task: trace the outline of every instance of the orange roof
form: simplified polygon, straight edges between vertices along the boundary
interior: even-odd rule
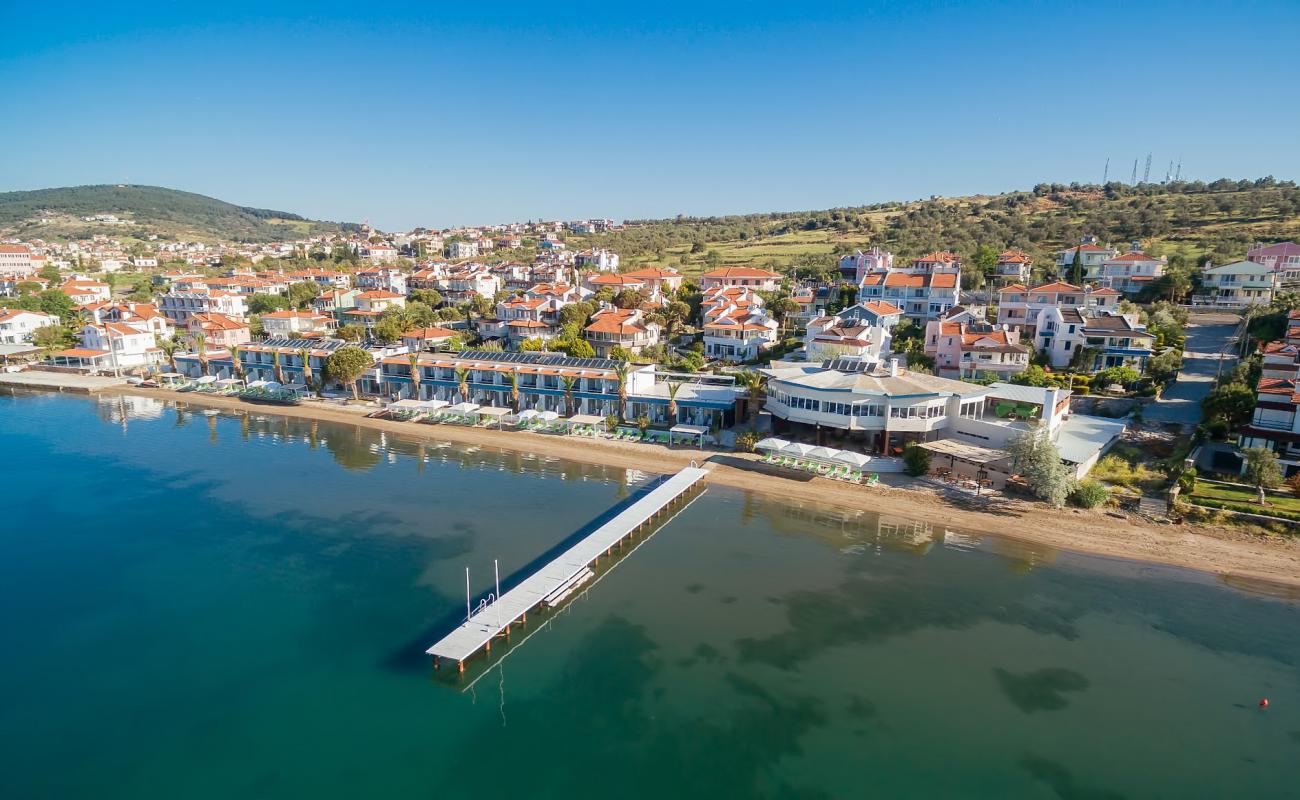
[[[717,279],[736,278],[773,278],[778,279],[782,277],[780,274],[760,269],[749,267],[727,267],[704,273],[701,277]]]
[[[1036,292],[1042,292],[1053,293],[1068,292],[1079,292],[1082,288],[1068,283],[1058,281],[1035,287],[1029,291]]]
[[[293,318],[316,319],[329,319],[319,313],[304,311],[281,310],[260,315],[262,319],[289,319]]]
[[[213,329],[228,330],[236,330],[248,327],[247,323],[238,321],[220,313],[197,313],[193,315],[192,320],[199,322],[201,327]]]
[[[458,335],[456,331],[438,326],[427,327],[414,329],[407,331],[402,334],[402,338],[418,338],[423,339],[450,338]]]
[[[53,353],[57,356],[73,358],[96,358],[108,355],[108,351],[80,348],[72,348]]]
[[[650,267],[627,272],[622,274],[629,277],[651,279],[665,279],[678,278],[682,277],[680,273],[675,270]]]
[[[999,293],[1010,292],[1026,292],[1029,290],[1024,285],[1016,283],[1005,286],[999,290]]]
[[[589,279],[589,283],[599,285],[622,286],[640,286],[644,284],[644,281],[621,274],[602,274]]]
[[[1149,261],[1154,262],[1160,261],[1159,258],[1151,256],[1140,251],[1131,251],[1110,259],[1112,261],[1147,262]]]
[[[357,295],[357,299],[399,299],[403,297],[402,295],[383,290],[372,290],[361,293]]]
[[[885,316],[900,314],[904,311],[891,303],[879,301],[870,301],[860,305],[878,315]]]
[[[1013,250],[1007,250],[998,255],[999,262],[1006,263],[1030,263],[1032,260],[1029,255],[1021,251]]]
[[[952,262],[958,260],[957,255],[950,251],[936,251],[916,259],[914,263],[927,263],[931,262],[942,263]]]
[[[19,245],[0,244],[0,253],[11,254],[31,254],[30,248],[25,245],[17,244]]]
[[[12,310],[0,309],[0,322],[4,322],[13,319],[22,314],[34,314],[40,316],[54,318],[42,312],[23,309],[14,309]]]

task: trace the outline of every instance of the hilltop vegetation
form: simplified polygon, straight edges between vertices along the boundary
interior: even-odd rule
[[[293,213],[239,206],[198,194],[159,187],[130,185],[93,185],[0,193],[0,234],[25,238],[61,239],[84,238],[97,234],[140,239],[155,235],[162,239],[180,239],[210,241],[265,242],[289,240],[308,235],[358,229],[354,226],[312,221]],[[82,218],[101,214],[111,214],[135,224],[123,225],[88,222]]]
[[[1265,179],[1130,185],[1078,185],[1042,184],[1029,191],[815,211],[661,220],[631,221],[626,229],[596,236],[578,237],[580,246],[606,246],[621,254],[625,266],[674,266],[693,274],[715,266],[750,264],[774,268],[809,267],[813,272],[830,270],[840,254],[879,244],[904,260],[940,249],[952,249],[971,265],[1009,247],[1032,254],[1041,277],[1053,277],[1053,252],[1090,233],[1121,247],[1138,239],[1147,250],[1192,265],[1210,257],[1217,263],[1242,257],[1252,242],[1300,238],[1300,190],[1294,183]]]

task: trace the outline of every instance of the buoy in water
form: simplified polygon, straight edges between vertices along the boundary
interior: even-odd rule
[[[1259,707],[1262,709],[1269,707],[1269,700],[1266,698],[1264,698],[1259,701]]]

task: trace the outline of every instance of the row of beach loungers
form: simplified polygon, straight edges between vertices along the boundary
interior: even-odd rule
[[[823,477],[871,486],[878,485],[880,476],[875,472],[865,476],[862,471],[846,465],[835,465],[814,461],[810,461],[772,453],[765,457],[762,463],[811,473]]]

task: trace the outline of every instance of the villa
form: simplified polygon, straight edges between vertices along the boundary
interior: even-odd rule
[[[998,311],[996,322],[1000,325],[1015,325],[1033,328],[1039,324],[1040,314],[1044,309],[1079,308],[1088,309],[1116,309],[1123,295],[1115,289],[1073,285],[1065,282],[1058,281],[1031,288],[1018,284],[1011,284],[998,291]]]
[[[1126,294],[1134,294],[1151,285],[1153,281],[1163,276],[1167,262],[1167,258],[1151,256],[1140,249],[1138,242],[1133,242],[1130,251],[1107,259],[1095,267],[1085,267],[1084,280],[1098,283],[1104,287],[1114,289]]]
[[[219,313],[196,313],[189,318],[184,327],[189,332],[191,342],[196,334],[203,333],[205,345],[217,348],[243,344],[251,341],[251,332],[249,324],[242,320],[237,320]]]
[[[780,274],[766,270],[749,267],[727,267],[703,273],[700,278],[700,285],[703,291],[719,287],[744,287],[761,291],[779,291],[782,278]]]
[[[1279,275],[1270,267],[1250,261],[1239,261],[1216,267],[1207,265],[1202,272],[1202,289],[1206,293],[1193,298],[1193,304],[1202,303],[1218,307],[1239,308],[1255,305],[1266,305],[1272,302]]]
[[[943,377],[962,379],[992,373],[1002,380],[1021,373],[1029,366],[1030,348],[1020,344],[1020,331],[1013,326],[988,323],[963,309],[957,313],[928,323],[925,338],[925,353],[935,359],[936,373]]]
[[[902,309],[889,303],[873,302],[855,305],[835,315],[816,318],[807,323],[805,338],[805,356],[808,361],[819,361],[846,356],[878,362],[889,353],[892,329],[902,319]]]
[[[1300,244],[1290,241],[1269,245],[1258,245],[1247,251],[1246,260],[1266,266],[1277,275],[1279,286],[1294,288],[1300,285]]]
[[[291,338],[299,335],[310,334],[325,335],[333,329],[337,322],[333,317],[310,311],[282,310],[263,314],[259,317],[266,335],[271,338]]]
[[[869,274],[864,277],[859,287],[858,300],[862,303],[882,301],[901,308],[906,316],[917,321],[926,321],[940,316],[959,303],[960,289],[960,273],[944,271],[934,272],[914,272],[907,270],[891,270],[886,272]]]
[[[1032,270],[1032,260],[1030,256],[1022,251],[1012,250],[1006,250],[999,254],[998,259],[993,269],[993,280],[998,284],[1004,286],[1012,284],[1027,284],[1031,278]]]
[[[174,289],[159,298],[159,310],[176,325],[185,325],[193,315],[214,313],[237,319],[244,319],[247,315],[246,299],[242,295],[204,287],[187,290]]]
[[[17,345],[31,342],[32,335],[37,329],[52,325],[58,325],[60,321],[57,317],[39,312],[17,309],[0,309],[0,344]]]
[[[607,308],[595,313],[584,330],[585,337],[600,357],[608,357],[614,348],[621,348],[633,354],[638,354],[642,349],[660,343],[660,324],[645,320],[645,312],[641,309],[627,309]]]

